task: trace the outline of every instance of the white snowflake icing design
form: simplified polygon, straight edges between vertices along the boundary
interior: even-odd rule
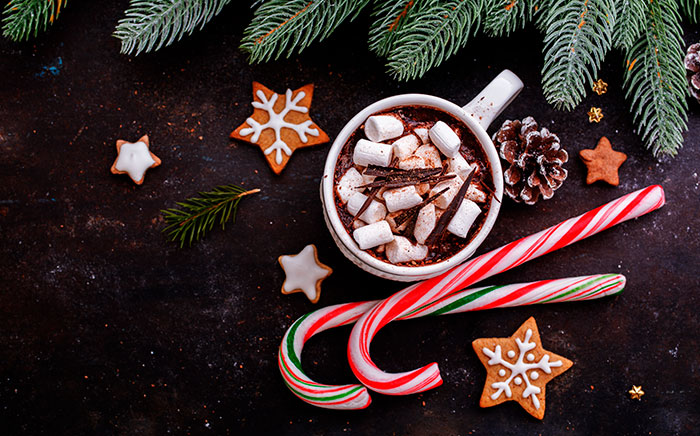
[[[286,92],[286,100],[284,108],[278,113],[273,109],[279,95],[274,93],[269,101],[261,89],[255,93],[261,102],[253,101],[252,103],[253,107],[265,110],[269,116],[269,120],[263,124],[259,123],[250,116],[247,120],[247,124],[252,127],[245,128],[240,131],[240,136],[246,136],[252,133],[253,135],[250,140],[253,144],[258,142],[261,132],[269,128],[273,129],[275,133],[275,142],[263,152],[266,155],[276,152],[275,160],[278,165],[282,163],[283,159],[283,153],[291,157],[292,151],[289,147],[281,138],[281,128],[288,128],[295,131],[304,144],[308,141],[307,135],[316,136],[320,135],[318,129],[310,128],[312,121],[308,120],[300,124],[293,124],[283,119],[291,111],[296,111],[302,113],[307,113],[309,108],[302,106],[296,104],[305,97],[305,92],[301,91],[292,99],[292,92],[289,88]]]
[[[534,363],[535,355],[527,352],[536,347],[536,343],[530,342],[532,335],[532,330],[528,329],[525,334],[524,341],[516,338],[516,343],[519,349],[519,355],[517,360],[514,364],[503,359],[502,354],[501,346],[497,345],[493,351],[486,347],[482,348],[482,352],[489,358],[488,364],[492,366],[497,365],[501,365],[509,370],[511,374],[506,380],[493,383],[491,387],[498,390],[491,395],[491,399],[496,400],[503,392],[508,398],[512,398],[511,382],[517,385],[521,385],[525,381],[526,387],[522,395],[524,398],[531,397],[536,410],[540,408],[540,403],[537,395],[541,392],[540,388],[531,384],[530,379],[535,380],[540,377],[537,368],[547,374],[551,373],[553,367],[559,367],[564,364],[560,361],[549,362],[550,355],[544,354],[538,363]],[[499,377],[505,377],[507,371],[501,368],[498,372]],[[511,350],[506,354],[510,358],[515,357],[515,352]],[[530,363],[525,363],[526,358]]]

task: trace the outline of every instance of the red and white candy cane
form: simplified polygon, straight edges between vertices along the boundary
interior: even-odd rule
[[[365,408],[372,402],[366,388],[359,384],[329,385],[315,382],[304,373],[301,364],[301,352],[306,341],[316,334],[328,329],[353,323],[363,314],[380,302],[380,300],[366,302],[341,304],[320,309],[299,318],[287,331],[280,346],[278,361],[281,374],[286,384],[295,395],[307,403],[323,408],[351,410]],[[425,305],[398,319],[410,319],[432,315],[441,315],[488,309],[547,303],[554,303],[594,299],[616,294],[621,292],[625,285],[625,277],[621,275],[606,274],[511,285],[486,287],[459,291],[446,296],[435,302]]]
[[[369,349],[371,341],[379,330],[388,323],[449,294],[486,278],[520,265],[529,260],[566,246],[627,220],[641,216],[663,206],[665,201],[663,188],[657,184],[628,194],[586,213],[477,257],[439,276],[413,285],[380,302],[358,320],[352,331],[348,346],[348,356],[351,368],[358,380],[368,388],[377,392],[392,395],[404,395],[422,392],[438,386],[443,382],[436,362],[419,369],[395,374],[383,372],[371,360]]]

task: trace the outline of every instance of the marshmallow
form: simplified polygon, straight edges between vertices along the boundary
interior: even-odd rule
[[[419,147],[420,143],[418,138],[414,135],[409,134],[398,139],[392,144],[393,150],[393,155],[399,158],[399,160],[403,160],[413,154],[415,150]]]
[[[404,170],[419,169],[428,168],[426,161],[422,158],[418,156],[412,155],[398,162],[398,167]]]
[[[423,183],[421,184],[416,185],[415,184],[417,193],[422,196],[429,192],[430,190],[430,184],[428,183]]]
[[[448,159],[448,171],[454,173],[455,173],[465,181],[474,169],[466,160],[461,153],[457,153],[454,157]]]
[[[422,202],[422,198],[417,192],[415,186],[411,185],[403,187],[388,190],[383,194],[383,198],[386,204],[387,209],[391,212],[410,208],[419,204]]]
[[[470,200],[479,203],[485,203],[487,199],[486,194],[475,185],[473,183],[468,189],[465,197]]]
[[[353,221],[352,225],[353,229],[357,229],[363,227],[367,225],[368,224],[359,219],[357,219]]]
[[[346,203],[353,194],[359,191],[357,187],[365,183],[362,176],[353,166],[340,178],[336,187],[337,194],[340,198],[342,203]]]
[[[442,161],[438,150],[434,145],[426,144],[421,146],[415,151],[414,155],[423,158],[429,168],[442,168]]]
[[[442,121],[439,121],[430,129],[429,134],[430,138],[433,143],[442,153],[448,157],[454,157],[459,151],[461,141],[457,135],[447,124]]]
[[[430,142],[429,134],[429,130],[426,128],[417,128],[412,132],[420,139],[423,145],[429,142]]]
[[[403,122],[396,117],[391,115],[375,115],[370,117],[366,120],[364,128],[365,134],[370,141],[379,142],[401,136],[403,134],[404,128]]]
[[[434,186],[430,192],[430,196],[437,194],[439,192],[445,188],[450,188],[445,192],[436,199],[435,198],[434,203],[438,208],[446,209],[454,198],[458,192],[463,182],[463,180],[458,176],[451,179],[440,182]]]
[[[353,231],[353,238],[359,244],[360,249],[364,250],[394,241],[394,236],[388,223],[384,220],[364,226]]]
[[[414,230],[414,236],[417,242],[421,244],[425,244],[425,241],[434,229],[437,221],[435,207],[432,203],[421,208],[416,219]]]
[[[384,205],[373,199],[369,206],[358,218],[370,224],[383,220],[386,215],[386,209]],[[367,199],[367,196],[356,191],[349,199],[347,205],[347,210],[351,215],[355,216]]]
[[[373,182],[376,178],[376,176],[370,176],[363,173],[362,176],[362,184],[365,185]]]
[[[448,225],[447,230],[459,237],[465,238],[471,226],[481,211],[478,205],[469,200],[465,199],[460,206],[452,219]]]
[[[353,154],[353,161],[356,165],[367,166],[371,164],[386,167],[390,165],[392,154],[392,145],[368,141],[364,139],[360,139],[355,146]]]
[[[403,262],[418,261],[425,259],[428,254],[428,247],[420,244],[414,246],[410,241],[410,240],[402,236],[396,236],[393,241],[386,245],[386,254],[387,258],[391,263],[395,264]]]

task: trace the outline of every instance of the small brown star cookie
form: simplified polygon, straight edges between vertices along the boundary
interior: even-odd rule
[[[142,184],[145,177],[145,173],[148,169],[156,167],[161,164],[161,160],[154,154],[150,150],[149,137],[146,134],[133,144],[123,140],[117,140],[116,145],[118,155],[111,168],[112,174],[128,174],[133,181],[138,185]]]
[[[542,346],[535,319],[531,316],[510,338],[484,338],[473,341],[472,345],[480,360],[487,370],[487,376],[480,402],[480,407],[491,407],[507,401],[517,401],[528,413],[539,419],[543,418],[545,411],[545,389],[548,382],[571,367],[574,363],[563,357],[545,350]]]
[[[588,169],[586,183],[591,184],[599,180],[605,181],[613,186],[619,186],[619,179],[618,170],[627,158],[627,154],[613,150],[610,142],[606,137],[602,137],[599,141],[595,149],[585,149],[580,151],[580,156]]]
[[[321,144],[329,141],[329,137],[311,120],[309,113],[313,92],[313,84],[306,85],[294,91],[288,89],[285,94],[278,94],[257,82],[253,82],[254,108],[253,114],[231,134],[231,138],[242,140],[259,146],[275,174],[280,174],[296,149]]]

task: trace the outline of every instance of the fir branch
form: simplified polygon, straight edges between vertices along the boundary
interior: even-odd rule
[[[662,154],[675,155],[683,142],[682,132],[687,130],[687,112],[685,70],[683,65],[682,32],[676,0],[656,0],[650,3],[644,30],[635,44],[626,52],[626,66],[623,86],[637,127],[637,131],[642,137],[647,148],[651,149],[655,156]]]
[[[506,36],[515,31],[524,28],[526,24],[533,16],[535,9],[535,3],[529,0],[492,0],[487,2],[485,14],[484,27],[485,32],[490,36]]]
[[[694,24],[700,23],[700,0],[681,0],[681,6],[687,18]]]
[[[370,27],[369,38],[369,49],[378,55],[383,57],[387,56],[394,47],[397,33],[403,26],[406,22],[410,21],[417,10],[414,0],[379,0],[375,4],[372,14],[374,20]]]
[[[546,33],[544,43],[545,60],[542,72],[542,83],[545,99],[559,109],[571,110],[580,102],[593,82],[602,61],[611,46],[612,32],[615,22],[616,13],[613,0],[559,0],[558,4],[552,4],[545,19]]]
[[[185,243],[190,245],[211,230],[217,220],[221,225],[222,229],[225,228],[225,223],[230,219],[234,222],[239,202],[244,196],[260,192],[260,189],[247,190],[235,185],[223,185],[215,188],[211,191],[199,193],[200,197],[190,198],[183,202],[175,203],[182,208],[161,210],[168,225],[162,232],[167,232],[170,241],[179,241],[181,249]]]
[[[10,0],[4,9],[2,22],[3,26],[3,36],[15,41],[27,40],[32,36],[36,37],[40,31],[45,31],[54,21],[59,15],[63,7],[67,5],[68,0]]]
[[[397,79],[402,80],[412,79],[421,77],[431,68],[439,65],[465,45],[469,36],[477,31],[480,24],[480,19],[483,6],[483,0],[425,0],[414,13],[411,20],[407,20],[396,32],[394,46],[388,56],[388,61],[387,65],[391,74]]]
[[[191,34],[199,25],[200,29],[222,10],[231,0],[130,0],[129,8],[125,11],[125,16],[118,23],[113,35],[121,40],[121,52],[127,54],[146,52],[159,49],[181,39],[186,34]]]
[[[277,59],[284,53],[288,57],[295,53],[299,53],[309,46],[313,41],[326,39],[348,16],[352,21],[369,2],[369,0],[268,0],[255,11],[253,19],[244,32],[244,36],[240,48],[250,54],[248,59],[251,63],[267,61],[271,59]]]
[[[613,43],[615,47],[620,49],[629,50],[638,39],[645,25],[646,18],[648,11],[648,0],[619,0],[617,6],[617,15],[618,19],[614,26],[613,37]]]

